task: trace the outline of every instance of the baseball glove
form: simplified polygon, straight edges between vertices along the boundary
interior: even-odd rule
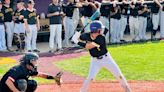
[[[59,74],[58,72],[54,78],[58,86],[59,85],[60,86],[62,81],[61,78],[61,77],[63,74],[63,72],[59,72]]]

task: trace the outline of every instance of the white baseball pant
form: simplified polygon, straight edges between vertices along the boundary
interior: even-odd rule
[[[161,11],[161,15],[160,28],[160,37],[163,38],[164,38],[164,11]]]
[[[87,91],[90,81],[94,79],[98,73],[100,69],[105,68],[113,74],[115,78],[117,78],[121,84],[122,87],[125,88],[126,91],[127,89],[130,90],[130,88],[125,77],[124,76],[118,66],[113,59],[109,53],[105,54],[107,55],[104,55],[102,59],[93,58],[92,56],[91,61],[90,68],[88,78],[85,80],[83,84],[80,92],[87,92]]]
[[[146,40],[146,33],[147,21],[147,17],[144,17],[140,16],[139,19],[139,39],[142,40]]]
[[[0,25],[0,50],[6,50],[7,49],[6,44],[5,31],[4,25]]]
[[[100,20],[105,27],[106,28],[109,30],[109,19],[107,17],[101,16],[99,20]],[[109,31],[108,31],[105,37],[106,39],[106,43],[109,43]]]
[[[16,23],[15,22],[14,29],[14,33],[18,33],[17,34],[21,33],[25,33],[25,27],[24,23],[18,23],[20,24]]]
[[[51,24],[50,27],[50,32],[49,45],[50,49],[54,49],[54,44],[56,49],[61,49],[62,47],[62,24]],[[55,42],[56,42],[56,43],[55,44]]]
[[[11,22],[5,22],[6,31],[7,35],[7,47],[10,48],[12,47],[13,35],[13,30],[14,32],[13,28],[14,30],[14,25],[13,21]]]
[[[136,17],[130,16],[129,20],[130,34],[132,38],[132,40],[138,40],[138,36],[139,34],[138,30],[139,28],[138,17]]]
[[[111,39],[111,43],[119,43],[120,41],[120,20],[118,19],[111,18],[110,23]]]
[[[71,45],[70,39],[74,34],[74,29],[75,31],[73,20],[72,18],[65,16],[63,21],[64,25],[65,33],[64,46],[65,47],[70,47]]]
[[[77,8],[75,8],[73,14],[73,18],[72,16],[74,24],[74,28],[76,29],[78,25],[80,17],[79,14],[79,9]]]
[[[120,28],[121,32],[120,30],[120,39],[123,40],[124,33],[126,28],[127,22],[127,16],[126,15],[122,15],[121,18],[121,22],[120,26],[121,24]]]
[[[152,18],[153,30],[157,30],[159,25],[159,13],[155,14],[152,14]]]
[[[26,38],[27,50],[33,50],[38,49],[36,47],[37,33],[38,33],[36,24],[32,25],[28,25],[29,27],[30,32],[26,32],[27,37]]]

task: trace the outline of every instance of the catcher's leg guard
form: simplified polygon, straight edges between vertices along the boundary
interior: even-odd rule
[[[16,44],[18,49],[20,49],[20,44],[19,35],[16,33],[14,33],[14,40]]]
[[[34,80],[28,80],[27,83],[27,88],[26,92],[34,92],[36,90],[37,86],[37,82]]]
[[[27,88],[27,81],[24,79],[20,79],[16,81],[16,87],[17,87],[19,91],[21,91],[25,92]]]
[[[20,33],[21,45],[21,49],[23,49],[24,51],[25,47],[25,33]]]

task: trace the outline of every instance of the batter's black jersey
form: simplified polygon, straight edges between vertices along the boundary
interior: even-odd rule
[[[32,25],[37,23],[36,22],[37,13],[35,9],[33,11],[29,11],[28,9],[24,12],[25,18],[26,19],[27,19],[28,24]]]
[[[100,44],[100,49],[99,47],[100,50],[97,49],[99,48],[96,47],[89,50],[91,56],[94,57],[99,57],[106,54],[107,52],[106,44],[105,37],[101,35],[97,36],[98,37],[94,40],[91,39],[90,34],[91,33],[85,33],[80,36],[80,40],[88,42],[94,42],[98,44],[99,46]]]
[[[74,5],[76,4],[69,3],[69,4],[63,6],[63,11],[66,15],[68,17],[72,17],[73,15],[74,8],[78,8]]]
[[[62,7],[60,5],[50,4],[48,8],[48,13],[62,12]],[[62,16],[60,15],[55,15],[57,16],[53,16],[49,18],[50,20],[50,24],[61,24],[62,22]]]
[[[4,11],[4,22],[11,22],[12,20],[12,19],[14,12],[12,8],[11,7],[7,7],[4,5],[3,4],[2,11]]]
[[[24,19],[19,20],[21,19],[19,19],[20,16],[24,16],[25,14],[25,10],[23,9],[20,11],[16,10],[14,14],[15,18],[16,18],[15,23],[24,23]]]
[[[112,6],[110,5],[108,5],[104,3],[102,3],[101,6],[100,10],[101,16],[108,17],[109,17],[110,13],[110,10]]]
[[[3,24],[4,22],[4,13],[1,9],[0,11],[0,24]]]

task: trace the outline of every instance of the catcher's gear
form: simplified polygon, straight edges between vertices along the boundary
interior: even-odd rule
[[[35,53],[28,53],[26,54],[22,57],[20,61],[21,63],[22,64],[27,65],[28,64],[32,66],[33,66],[32,62],[38,60],[39,56]]]
[[[19,91],[21,91],[25,92],[27,88],[27,81],[24,79],[20,79],[16,81],[17,89],[18,87]]]
[[[54,78],[58,86],[59,85],[60,86],[62,81],[61,78],[61,77],[63,73],[64,72],[59,72],[59,74],[58,72]]]
[[[24,92],[35,92],[35,91],[37,87],[37,82],[34,80],[28,80],[27,82],[28,86],[27,84],[27,90]]]

